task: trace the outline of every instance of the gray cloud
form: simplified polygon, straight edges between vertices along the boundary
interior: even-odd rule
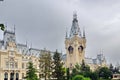
[[[21,43],[25,43],[27,40],[30,46],[32,42],[33,47],[39,48],[41,49],[45,47],[53,51],[58,48],[60,52],[61,50],[65,53],[64,45],[66,26],[69,30],[70,28],[72,23],[72,19],[73,11],[77,11],[79,23],[81,30],[82,30],[84,26],[86,30],[87,46],[86,51],[86,56],[92,57],[96,57],[96,55],[101,52],[100,51],[102,48],[104,54],[108,60],[108,62],[113,62],[114,64],[118,62],[119,62],[120,51],[119,46],[120,48],[120,38],[119,34],[120,28],[119,29],[120,23],[120,10],[119,12],[120,6],[120,1],[118,0],[4,0],[4,2],[0,2],[0,22],[3,23],[7,24],[9,28],[13,27],[14,23],[16,26],[16,31],[17,41]],[[0,34],[2,34],[1,30]],[[2,39],[1,35],[0,38]]]

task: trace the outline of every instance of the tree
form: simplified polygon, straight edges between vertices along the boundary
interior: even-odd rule
[[[74,76],[72,80],[90,80],[90,78],[85,78],[84,76],[80,75],[76,75],[75,78]]]
[[[113,73],[119,73],[119,68],[117,67],[115,67],[113,71]]]
[[[82,60],[81,69],[82,72],[90,72],[90,67],[89,66],[85,64],[84,60]]]
[[[57,49],[53,56],[53,62],[54,64],[53,69],[53,73],[52,73],[54,78],[56,78],[58,80],[64,80],[63,77],[64,79],[64,74],[65,72],[63,66],[63,64],[61,60],[61,56],[60,53],[57,52]]]
[[[45,78],[45,80],[48,78],[50,79],[50,78],[52,71],[52,65],[53,67],[52,62],[52,57],[50,51],[43,50],[40,55],[40,61],[39,59],[40,65],[39,66],[41,70],[39,71],[42,72],[43,76],[41,76]]]
[[[85,77],[88,77],[92,80],[98,80],[98,74],[95,72],[93,72],[91,71],[89,66],[85,64],[85,62],[83,60],[81,65],[77,64],[76,64],[74,69],[73,67],[72,74],[72,78],[73,76],[72,80],[76,75],[81,75]],[[77,79],[79,80],[79,78]]]
[[[95,72],[90,72],[90,76],[89,76],[91,80],[98,80],[98,74]]]
[[[3,32],[5,28],[4,25],[4,24],[0,24],[0,27]]]
[[[70,72],[68,67],[66,71],[67,75],[67,80],[71,79],[70,78]]]
[[[81,65],[77,64],[75,66],[72,71],[72,77],[75,77],[73,76],[80,74],[78,75],[83,75],[85,77],[90,77],[91,73],[90,68],[89,66],[85,64],[84,60],[83,60]]]
[[[111,72],[107,67],[101,67],[98,71],[98,73],[99,77],[105,79],[109,79],[110,78],[112,73]]]
[[[110,64],[109,68],[112,73],[113,71],[113,66],[114,65]]]
[[[26,80],[38,80],[37,73],[36,75],[37,70],[33,67],[33,63],[31,62],[27,63],[29,64],[27,68],[28,69],[26,75]]]
[[[114,72],[114,68],[112,64],[110,64],[109,69],[111,72],[111,79]]]

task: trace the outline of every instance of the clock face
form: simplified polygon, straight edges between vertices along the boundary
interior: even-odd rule
[[[70,46],[69,45],[68,50],[70,54],[73,53],[73,48],[74,47]]]
[[[78,47],[78,51],[81,53],[83,50],[84,49],[82,45]]]

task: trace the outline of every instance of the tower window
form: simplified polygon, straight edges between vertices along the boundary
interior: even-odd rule
[[[83,46],[79,46],[78,49],[79,52],[82,52],[83,50]]]
[[[68,49],[69,53],[73,53],[73,47],[71,46],[70,45]]]

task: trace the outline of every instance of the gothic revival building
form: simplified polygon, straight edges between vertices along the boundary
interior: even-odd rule
[[[47,50],[43,50],[29,47],[27,44],[23,44],[17,43],[16,38],[15,30],[13,31],[5,30],[3,36],[3,40],[0,40],[0,80],[18,80],[23,79],[26,75],[27,68],[29,60],[30,61],[32,61],[35,68],[39,70],[41,72],[37,73],[38,77],[40,77],[40,76],[45,74],[43,73],[39,73],[42,72],[42,69],[39,68],[39,55],[42,53],[51,53],[52,57],[54,52],[49,51]],[[104,66],[106,65],[106,61],[104,56],[101,54],[97,55],[97,58],[95,59],[89,58],[85,58],[86,39],[86,38],[84,29],[83,32],[84,33],[81,33],[76,14],[74,14],[73,17],[72,25],[69,36],[66,33],[65,43],[66,55],[63,55],[63,60],[65,63],[65,67],[73,68],[77,63],[80,64],[81,64],[83,60],[84,60],[87,65],[89,65],[92,70],[93,70],[100,66]]]
[[[104,56],[101,54],[97,55],[97,58],[95,59],[89,58],[85,58],[85,54],[86,42],[85,30],[84,29],[82,34],[78,23],[77,16],[77,14],[74,14],[73,17],[72,25],[71,28],[70,33],[68,36],[66,32],[65,45],[66,53],[67,54],[63,55],[63,59],[65,62],[65,66],[71,68],[71,69],[77,64],[81,64],[83,60],[84,61],[85,61],[86,64],[89,65],[92,70],[96,69],[98,66],[104,66],[106,65],[106,61]]]
[[[37,70],[41,71],[42,69],[39,68],[39,54],[42,53],[47,53],[51,52],[49,53],[53,54],[53,52],[47,50],[43,50],[34,48],[28,48],[30,47],[26,44],[21,44],[16,42],[16,37],[15,30],[13,31],[5,30],[3,36],[3,40],[0,40],[0,80],[19,80],[24,79],[24,78],[26,75],[27,68],[29,60],[30,61],[32,61],[34,66]],[[38,77],[42,76],[40,75],[44,75],[44,74],[39,72],[38,74],[37,72]]]

